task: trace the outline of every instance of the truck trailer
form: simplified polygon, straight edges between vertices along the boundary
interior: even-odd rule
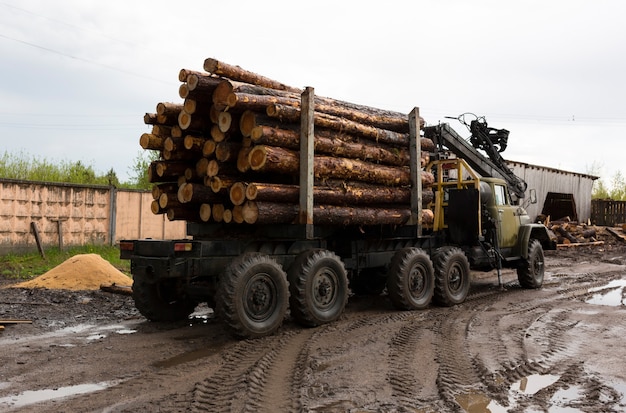
[[[532,190],[526,198],[527,185],[510,171],[500,154],[507,144],[508,131],[489,128],[484,118],[477,118],[467,125],[471,134],[469,141],[462,138],[446,123],[421,128],[418,107],[409,113],[410,210],[379,221],[376,215],[356,205],[345,205],[342,214],[371,214],[352,225],[340,215],[322,215],[329,210],[316,204],[314,181],[314,97],[312,88],[307,88],[302,97],[298,186],[298,204],[290,223],[272,222],[237,225],[214,222],[187,222],[187,238],[174,240],[137,239],[120,241],[121,258],[130,260],[133,279],[133,296],[137,309],[148,319],[154,321],[185,320],[200,303],[207,303],[235,336],[241,338],[256,338],[274,333],[289,314],[301,326],[312,327],[335,321],[342,315],[350,294],[379,294],[385,292],[395,307],[401,310],[421,310],[431,305],[452,306],[463,303],[469,293],[471,271],[497,271],[499,282],[501,268],[515,268],[521,288],[540,289],[544,275],[544,249],[555,249],[555,243],[544,225],[532,221],[523,207],[523,202],[537,202]],[[421,182],[424,173],[432,174],[432,199],[425,200]],[[429,163],[423,168],[420,139],[430,139],[435,147],[428,152]],[[425,203],[432,215],[425,214]]]

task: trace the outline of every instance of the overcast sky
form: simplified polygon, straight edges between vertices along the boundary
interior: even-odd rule
[[[502,156],[511,160],[601,176],[608,185],[618,170],[624,175],[626,120],[626,1],[616,0],[489,1],[485,0],[375,1],[250,1],[72,0],[0,0],[0,137],[3,150],[54,160],[84,161],[103,173],[113,168],[122,181],[127,180],[133,161],[141,151],[139,136],[151,129],[143,123],[143,113],[155,111],[157,102],[180,102],[177,74],[181,68],[202,70],[204,58],[212,57],[297,87],[312,86],[319,95],[407,113],[416,105],[429,125],[447,120],[463,137],[469,134],[461,124],[443,118],[470,112],[486,117],[490,127],[510,129],[509,146]]]

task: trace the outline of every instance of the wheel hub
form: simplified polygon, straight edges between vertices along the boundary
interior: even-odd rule
[[[317,275],[314,279],[314,286],[313,290],[314,296],[315,301],[321,306],[327,306],[333,302],[334,296],[334,292],[333,275],[326,272],[324,272]]]
[[[246,311],[253,319],[262,320],[271,315],[273,307],[275,303],[275,297],[276,293],[275,288],[268,275],[258,274],[252,279],[247,288],[245,304],[246,304]]]

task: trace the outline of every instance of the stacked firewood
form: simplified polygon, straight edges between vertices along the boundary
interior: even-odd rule
[[[297,222],[299,213],[300,111],[302,90],[288,86],[271,79],[213,59],[204,61],[205,72],[182,69],[179,74],[181,103],[162,102],[157,104],[155,113],[146,113],[144,123],[152,125],[152,132],[141,135],[140,144],[144,149],[159,151],[161,157],[150,164],[149,177],[154,184],[152,210],[156,214],[167,214],[168,219],[207,222],[276,224]],[[404,224],[410,219],[409,122],[406,114],[315,96],[314,101],[314,160],[313,215],[314,223],[328,225],[349,225]],[[421,170],[423,206],[433,200],[431,185],[434,179],[431,173]],[[422,151],[421,168],[428,164],[428,154],[434,150],[433,141],[419,137]],[[421,216],[424,223],[432,222],[433,213],[425,208]]]

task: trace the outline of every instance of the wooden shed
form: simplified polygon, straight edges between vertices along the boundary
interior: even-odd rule
[[[532,219],[541,214],[548,216],[553,220],[557,220],[568,216],[572,221],[585,222],[591,218],[591,202],[593,182],[600,177],[565,171],[553,168],[512,161],[507,161],[509,166],[517,176],[523,179],[528,185],[528,189],[535,189],[537,196],[537,204],[524,203],[525,208]]]

